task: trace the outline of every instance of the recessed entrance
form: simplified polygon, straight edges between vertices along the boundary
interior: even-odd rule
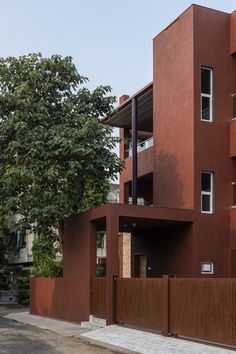
[[[147,276],[147,255],[145,254],[136,254],[134,255],[135,271],[135,277],[146,278]]]

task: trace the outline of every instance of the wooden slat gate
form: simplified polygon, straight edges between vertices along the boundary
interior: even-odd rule
[[[126,279],[116,279],[116,305],[115,314],[116,322],[127,325],[141,327],[153,330],[161,330],[162,326],[162,279],[150,279],[134,278]]]
[[[202,278],[119,278],[114,281],[114,304],[115,322],[129,326],[143,328],[151,330],[160,331],[164,334],[187,337],[236,347],[236,279]],[[106,278],[97,278],[93,280],[93,313],[95,317],[106,318]]]
[[[235,346],[236,344],[236,279],[201,279],[197,278],[191,279],[186,279],[174,278],[169,280],[169,332],[175,334],[188,337]]]
[[[92,293],[92,314],[96,317],[105,319],[106,317],[106,278],[94,278],[92,281],[92,288],[93,286]]]

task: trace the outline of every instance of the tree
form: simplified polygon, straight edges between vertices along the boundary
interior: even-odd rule
[[[38,54],[29,54],[28,56],[0,58],[0,150],[0,213],[3,217],[16,212],[22,216],[18,226],[25,229],[31,228],[40,235],[52,236],[56,227],[62,234],[65,217],[105,203],[109,189],[109,179],[114,179],[116,175],[123,167],[123,163],[112,151],[118,139],[111,136],[111,128],[101,123],[100,117],[109,114],[116,98],[109,96],[111,89],[107,86],[101,86],[90,92],[85,86],[87,79],[79,74],[70,56],[63,58],[58,55],[54,55],[50,58],[45,58]]]
[[[16,231],[17,229],[15,224],[13,215],[9,214],[4,218],[0,216],[0,268],[5,268],[3,267],[7,264],[6,255],[9,250],[12,246],[12,244],[15,240]]]

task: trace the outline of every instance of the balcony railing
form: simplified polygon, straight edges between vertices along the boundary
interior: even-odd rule
[[[141,142],[137,144],[137,151],[138,153],[149,148],[149,147],[153,146],[153,137],[150,138]],[[128,156],[129,157],[133,156],[132,155],[132,146],[129,146],[131,147],[127,150]]]
[[[137,205],[148,206],[153,206],[153,203],[141,197],[138,197],[137,200]],[[132,205],[132,197],[129,197],[128,202],[128,204]]]

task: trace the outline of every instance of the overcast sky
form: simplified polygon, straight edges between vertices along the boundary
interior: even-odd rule
[[[90,78],[90,89],[100,84],[109,85],[113,88],[113,94],[118,97],[124,94],[131,94],[152,80],[152,39],[193,2],[184,0],[43,0],[0,0],[0,46],[1,50],[0,56],[17,56],[34,52],[41,52],[45,57],[55,53],[63,55],[71,55],[80,73]],[[232,13],[236,8],[236,1],[212,0],[202,0],[194,3]]]

